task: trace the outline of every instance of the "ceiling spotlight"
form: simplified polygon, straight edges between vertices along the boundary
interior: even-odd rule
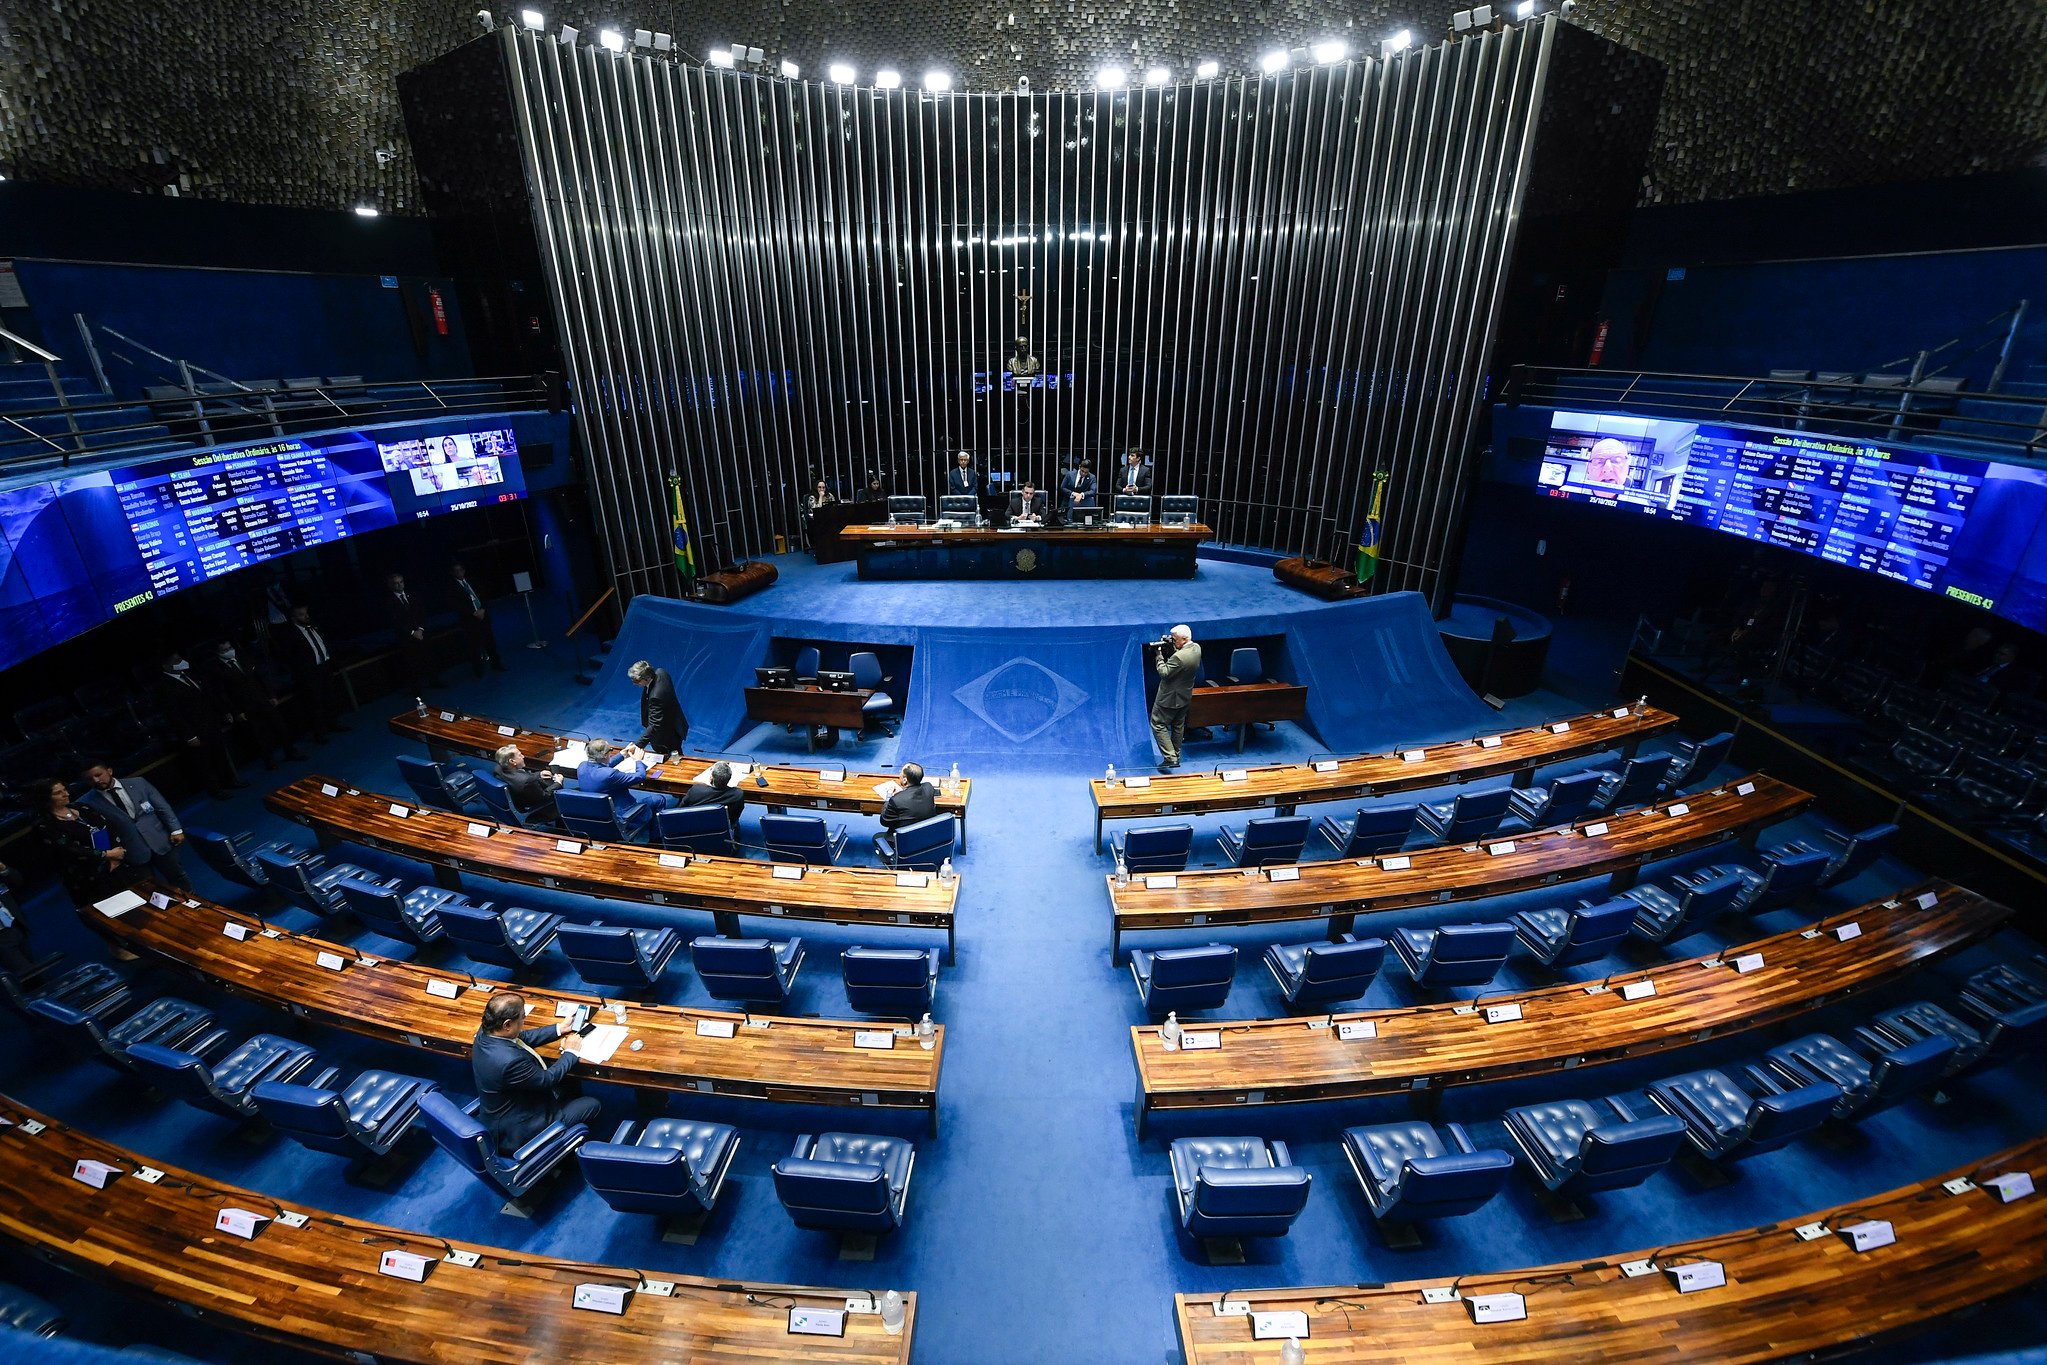
[[[1195,74],[1197,79],[1208,80],[1216,78],[1219,73],[1219,62],[1215,60],[1204,60],[1197,65]]]
[[[542,31],[545,26],[545,20],[541,11],[530,9],[521,10],[521,21],[524,28],[531,31]]]
[[[877,89],[892,90],[900,88],[902,81],[901,75],[897,70],[884,68],[877,71],[874,84]]]
[[[1535,15],[1538,11],[1536,0],[1520,0],[1515,9],[1515,16],[1517,20],[1525,20]]]
[[[1380,42],[1379,51],[1382,58],[1388,57],[1395,53],[1407,50],[1412,45],[1413,37],[1411,30],[1403,29]]]
[[[600,32],[600,44],[606,50],[615,54],[624,52],[625,41],[621,33],[616,30],[607,29]]]
[[[923,89],[929,93],[943,93],[952,89],[953,81],[951,75],[946,71],[934,69],[924,72],[922,80]]]
[[[1095,85],[1101,90],[1116,90],[1124,87],[1127,80],[1127,73],[1121,65],[1107,64],[1098,69],[1095,76]]]
[[[731,69],[734,65],[734,55],[731,50],[723,48],[712,48],[706,52],[706,61],[713,67],[724,69]]]
[[[573,26],[564,24],[561,29],[559,35],[559,42],[564,46],[573,46],[579,35],[579,30]]]
[[[764,65],[764,54],[762,48],[743,45],[733,45],[731,50],[736,59],[753,67],[758,68]]]
[[[653,42],[653,35],[651,31],[643,29],[635,29],[633,33],[633,44],[636,49],[650,49]]]
[[[369,205],[356,205],[353,210],[356,215],[365,218],[374,218],[379,216],[379,209]]]
[[[653,36],[654,51],[666,53],[673,51],[673,36],[665,32],[656,31]]]
[[[845,63],[831,63],[827,69],[827,76],[830,81],[837,84],[846,85],[854,83],[858,74],[854,67]]]
[[[800,68],[797,63],[785,58],[779,62],[779,73],[784,79],[795,80],[800,77]]]
[[[1260,69],[1265,74],[1275,74],[1287,67],[1289,60],[1289,54],[1284,50],[1274,50],[1263,55],[1259,60]]]
[[[1168,68],[1161,66],[1154,66],[1147,69],[1144,74],[1144,82],[1147,86],[1154,87],[1164,86],[1170,82],[1171,74]]]
[[[1349,54],[1348,45],[1340,41],[1331,40],[1316,44],[1312,50],[1315,61],[1320,64],[1332,64],[1343,61]]]

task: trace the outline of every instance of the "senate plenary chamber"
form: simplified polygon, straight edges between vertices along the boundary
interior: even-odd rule
[[[2047,204],[2047,10],[2036,4],[1741,5],[1719,0],[1186,0],[539,1],[105,4],[0,14],[0,1352],[24,1362],[435,1365],[1683,1365],[1852,1358],[1878,1365],[2047,1361]]]

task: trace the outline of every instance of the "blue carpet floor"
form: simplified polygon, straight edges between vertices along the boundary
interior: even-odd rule
[[[942,974],[937,1015],[949,1030],[939,1134],[912,1120],[776,1105],[674,1101],[671,1110],[736,1123],[744,1136],[731,1184],[694,1247],[662,1243],[650,1218],[616,1215],[570,1174],[528,1222],[500,1215],[496,1198],[420,1138],[408,1169],[383,1191],[343,1182],[340,1162],[279,1139],[245,1142],[226,1121],[148,1095],[130,1078],[29,1042],[10,1015],[0,1088],[88,1130],[201,1173],[343,1213],[537,1253],[691,1274],[919,1292],[916,1358],[923,1362],[1169,1362],[1179,1359],[1170,1295],[1257,1286],[1387,1281],[1585,1258],[1747,1227],[1893,1188],[2047,1130],[2047,1095],[2027,1065],[2006,1065],[1953,1086],[1948,1104],[1906,1103],[1857,1127],[1744,1163],[1726,1188],[1703,1190],[1678,1171],[1603,1198],[1583,1221],[1553,1222],[1520,1180],[1485,1210],[1427,1228],[1422,1247],[1391,1251],[1378,1236],[1334,1140],[1345,1125],[1406,1116],[1403,1102],[1346,1103],[1159,1120],[1142,1143],[1133,1136],[1129,1026],[1142,1020],[1129,976],[1110,962],[1107,908],[1083,778],[1097,770],[1092,760],[1064,771],[975,766],[971,851],[963,857],[958,962]],[[1315,1178],[1310,1204],[1289,1238],[1248,1244],[1246,1265],[1215,1267],[1175,1228],[1165,1144],[1195,1134],[1255,1133],[1287,1140]],[[776,1199],[768,1169],[797,1133],[825,1127],[896,1131],[919,1147],[907,1225],[865,1263],[838,1260],[834,1239],[794,1228]],[[1497,1144],[1504,1109],[1536,1098],[1628,1092],[1659,1075],[1756,1056],[1787,1029],[1557,1077],[1450,1092],[1443,1115]],[[757,602],[847,621],[960,622],[983,604],[987,585],[864,585],[795,573]],[[62,1301],[92,1341],[163,1341],[206,1359],[275,1360],[289,1356],[156,1310],[108,1314],[75,1282],[9,1253],[0,1271]],[[1128,603],[1159,585],[1026,584],[1081,624],[1097,606],[1151,624],[1249,611],[1265,590],[1204,563],[1202,578],[1138,609]],[[435,701],[536,723],[578,727],[610,698],[573,684],[559,655],[515,658],[519,673],[452,687]],[[368,1066],[415,1071],[467,1094],[467,1067],[289,1022],[165,978],[163,988],[214,1002],[240,1031],[296,1032],[350,1071]],[[1880,1359],[1929,1359],[2047,1342],[2047,1313],[2038,1294],[1880,1354]],[[386,697],[356,715],[354,730],[270,781],[322,770],[372,789],[397,790]],[[1281,1006],[1256,957],[1267,942],[1315,938],[1313,925],[1147,937],[1149,946],[1227,939],[1244,950],[1226,1018],[1274,1015]],[[835,954],[853,942],[935,942],[908,931],[876,935],[803,924],[811,952],[794,996],[798,1013],[846,1014]],[[476,882],[478,894],[611,922],[675,922],[708,933],[708,916],[628,908]],[[1579,978],[1792,926],[1820,905],[1572,971]],[[2031,946],[2010,935],[1925,973],[1893,997],[1947,999],[1967,971]],[[54,891],[28,907],[40,943],[84,958],[101,950]],[[221,806],[193,805],[187,822],[286,837],[293,829],[263,812],[258,789]],[[1502,918],[1511,910],[1562,899],[1555,891],[1393,917],[1404,924]],[[1916,878],[1914,869],[1882,863],[1824,903],[1851,905]],[[1316,752],[1318,738],[1285,726],[1252,739],[1256,760]],[[1580,708],[1605,698],[1541,694],[1515,702],[1499,725]],[[926,755],[896,744],[848,742],[834,755],[855,767]],[[1797,1030],[1845,1030],[1888,996],[1798,1021]],[[772,746],[785,740],[737,725],[692,747]],[[709,1004],[681,958],[660,998]],[[629,1094],[596,1086],[608,1125],[635,1113]],[[1388,974],[1365,1003],[1383,1007],[1417,999]],[[1406,717],[1397,691],[1374,700],[1390,739]],[[1197,857],[1217,861],[1211,818],[1197,820]],[[245,896],[198,870],[201,892],[234,904]],[[1189,752],[1195,766],[1226,761],[1230,747],[1218,741]],[[351,850],[349,857],[421,878],[418,867]],[[1515,965],[1490,990],[1545,984]],[[404,946],[361,934],[366,951],[403,957]],[[1766,844],[1812,830],[1809,818],[1770,832]],[[1286,593],[1257,610],[1284,611],[1305,600]],[[752,811],[741,834],[759,837]]]

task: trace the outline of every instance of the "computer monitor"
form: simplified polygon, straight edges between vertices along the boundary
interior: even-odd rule
[[[820,669],[817,678],[818,684],[822,689],[842,692],[854,690],[854,676],[851,672]]]
[[[1165,495],[1160,498],[1160,520],[1167,525],[1191,525],[1197,520],[1198,498],[1191,495]]]
[[[794,685],[794,673],[792,668],[775,666],[760,666],[755,669],[757,686],[765,688],[786,688]]]
[[[1119,522],[1148,523],[1152,520],[1151,508],[1152,500],[1149,495],[1117,494],[1114,500],[1114,517]]]
[[[1101,524],[1103,515],[1099,506],[1089,503],[1074,507],[1068,514],[1067,520],[1069,525],[1079,527],[1094,527]]]
[[[915,524],[920,524],[925,520],[926,500],[920,495],[891,495],[888,499],[888,508],[891,521]]]

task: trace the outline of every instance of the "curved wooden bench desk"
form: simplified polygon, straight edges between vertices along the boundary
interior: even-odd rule
[[[1299,804],[1352,800],[1513,774],[1516,786],[1527,786],[1539,767],[1612,749],[1631,757],[1642,740],[1667,732],[1678,723],[1675,714],[1648,707],[1638,714],[1624,707],[1537,726],[1401,751],[1311,762],[1266,765],[1222,770],[1245,775],[1230,781],[1215,773],[1177,773],[1141,778],[1139,787],[1123,780],[1113,787],[1100,777],[1089,782],[1095,809],[1095,850],[1101,853],[1103,821],[1237,810],[1273,809],[1288,814]],[[1419,759],[1406,759],[1404,753],[1420,753]]]
[[[505,882],[557,889],[600,898],[712,911],[720,933],[739,934],[737,916],[944,929],[948,962],[953,956],[957,880],[948,886],[935,875],[873,868],[806,867],[729,857],[671,853],[650,846],[606,844],[481,821],[354,788],[333,778],[310,775],[265,797],[269,809],[312,830],[324,847],[340,841],[377,849],[433,866],[438,884],[454,889],[463,871]]]
[[[1477,845],[1442,845],[1368,859],[1334,859],[1266,869],[1201,869],[1160,877],[1135,876],[1119,887],[1113,874],[1104,875],[1112,909],[1112,954],[1120,960],[1124,931],[1329,919],[1331,936],[1351,929],[1356,914],[1486,897],[1609,874],[1617,890],[1631,885],[1640,866],[1737,839],[1752,842],[1765,826],[1797,815],[1814,800],[1807,792],[1757,773],[1712,790],[1566,826],[1502,836]]]
[[[1647,1055],[1784,1020],[1897,978],[1991,935],[2012,915],[2010,909],[1957,886],[1935,881],[1794,930],[1697,958],[1622,971],[1594,985],[1567,982],[1520,994],[1487,994],[1486,1005],[1519,1005],[1521,1017],[1492,1024],[1469,1001],[1289,1018],[1185,1025],[1193,1033],[1221,1032],[1220,1048],[1165,1052],[1156,1025],[1131,1028],[1138,1082],[1137,1132],[1150,1112],[1308,1102],[1427,1091],[1551,1072]],[[1370,1020],[1375,1036],[1343,1041],[1337,1025]],[[1641,980],[1653,983],[1654,995],[1628,1000],[1623,989]],[[1734,959],[1760,953],[1762,966],[1739,974]],[[1862,932],[1842,942],[1832,930],[1852,923]]]
[[[1307,1314],[1307,1359],[1359,1365],[1433,1365],[1437,1362],[1564,1365],[1585,1361],[1754,1362],[1832,1355],[1851,1346],[1912,1329],[2018,1290],[2047,1275],[2047,1192],[2005,1203],[1977,1182],[2005,1172],[2022,1172],[2047,1185],[2047,1138],[2038,1138],[1952,1172],[1866,1199],[1751,1229],[1596,1260],[1382,1285],[1230,1291],[1227,1303],[1259,1313],[1296,1311]],[[1187,1365],[1272,1365],[1284,1341],[1255,1341],[1249,1316],[1217,1314],[1218,1295],[1176,1295],[1175,1312]],[[1681,1295],[1662,1269],[1630,1276],[1622,1266],[1651,1259],[1657,1268],[1709,1262],[1722,1268],[1726,1283]],[[1526,1318],[1478,1324],[1460,1298],[1503,1293],[1524,1295]],[[1867,1220],[1890,1221],[1896,1242],[1858,1254],[1835,1230]],[[1793,1228],[1819,1222],[1831,1231],[1813,1241],[1800,1240]],[[1425,1290],[1455,1291],[1448,1302],[1427,1302]],[[1969,1181],[1957,1194],[1943,1187],[1947,1180]]]
[[[907,1365],[915,1322],[916,1294],[906,1292],[904,1330],[891,1337],[875,1313],[847,1314],[844,1338],[789,1334],[790,1307],[845,1308],[844,1289],[746,1284],[528,1255],[342,1217],[162,1165],[153,1184],[144,1177],[152,1168],[135,1154],[0,1097],[0,1225],[0,1234],[86,1277],[182,1305],[253,1335],[333,1354],[449,1365],[522,1365],[535,1359],[605,1365],[628,1361],[753,1365],[765,1359]],[[571,1307],[578,1284],[631,1288],[622,1316]],[[379,1260],[388,1249],[413,1252],[433,1262],[421,1283],[378,1273]],[[217,1215],[232,1207],[270,1218],[249,1241],[216,1229]],[[72,1177],[79,1160],[99,1161],[119,1172],[98,1190]],[[468,1267],[446,1259],[457,1254],[481,1258]],[[302,1227],[285,1226],[286,1213],[308,1219]]]
[[[350,946],[269,928],[261,919],[157,885],[143,886],[151,901],[113,917],[89,908],[80,912],[88,924],[124,949],[153,956],[225,990],[305,1018],[380,1040],[467,1058],[492,988],[517,988],[535,1007],[535,1021],[554,1019],[556,1003],[588,1004],[597,1023],[610,1022],[610,997],[496,982],[408,961],[367,958]],[[791,1103],[923,1110],[935,1131],[945,1028],[938,1026],[936,1048],[927,1052],[901,1033],[889,1049],[856,1047],[855,1034],[892,1031],[891,1024],[799,1018],[624,1001],[629,1034],[608,1062],[579,1064],[578,1075],[644,1090],[713,1094]],[[733,1031],[730,1037],[703,1036],[697,1029],[702,1020]],[[318,965],[319,954],[332,952],[346,964],[340,972]],[[239,941],[226,932],[226,925],[240,925],[247,936]]]
[[[497,749],[507,743],[518,745],[530,765],[545,767],[562,746],[564,737],[552,732],[534,731],[489,718],[431,706],[425,717],[410,709],[389,718],[389,729],[394,735],[423,744],[436,762],[455,755],[492,760]],[[749,802],[777,812],[788,809],[841,811],[877,816],[886,802],[874,789],[896,778],[894,773],[844,772],[842,780],[827,780],[822,774],[836,770],[781,764],[755,764],[735,785]],[[646,790],[680,797],[717,758],[686,754],[679,763],[657,765],[643,785]],[[936,811],[955,814],[960,822],[961,851],[965,851],[967,812],[972,782],[963,776],[957,795],[939,794]],[[929,780],[939,784],[942,775],[932,773]],[[764,776],[768,784],[762,787],[756,779]]]

